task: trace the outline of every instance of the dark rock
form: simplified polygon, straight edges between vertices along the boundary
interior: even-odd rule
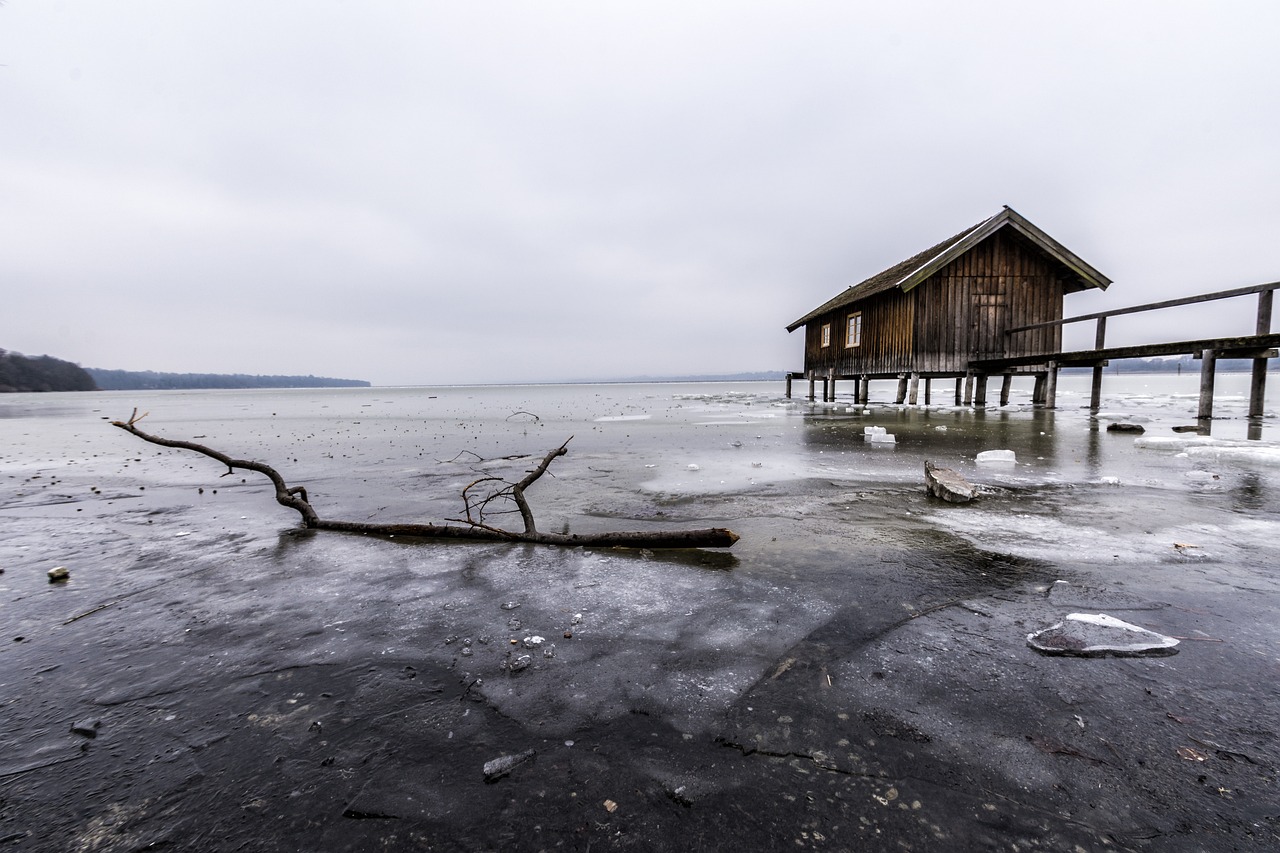
[[[1107,427],[1108,432],[1132,433],[1141,434],[1145,432],[1145,428],[1141,424],[1126,422],[1112,422]]]
[[[98,730],[101,726],[101,721],[94,719],[92,720],[84,720],[78,721],[72,724],[70,731],[75,734],[88,738],[96,738]]]

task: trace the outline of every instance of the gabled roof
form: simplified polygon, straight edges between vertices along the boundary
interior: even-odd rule
[[[849,288],[788,326],[787,330],[791,332],[819,316],[881,292],[896,288],[907,292],[1003,228],[1011,228],[1024,236],[1053,260],[1063,266],[1076,285],[1072,290],[1081,290],[1093,287],[1105,290],[1112,281],[1006,205],[999,213]]]

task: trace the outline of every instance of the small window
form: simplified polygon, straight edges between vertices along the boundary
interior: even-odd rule
[[[860,346],[862,334],[862,316],[860,312],[848,316],[847,323],[846,347],[855,347]]]
[[[831,342],[831,324],[829,323],[821,326],[820,335],[821,347],[829,347]]]

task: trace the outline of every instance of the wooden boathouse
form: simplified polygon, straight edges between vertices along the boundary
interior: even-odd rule
[[[1034,402],[1054,406],[1057,366],[1051,362],[1061,348],[1064,295],[1094,288],[1105,290],[1112,281],[1008,206],[997,214],[845,290],[787,326],[788,332],[805,329],[804,372],[787,374],[787,397],[794,379],[809,380],[809,399],[814,399],[815,384],[821,381],[824,401],[834,400],[836,380],[856,381],[855,398],[866,403],[870,379],[898,379],[898,402],[916,403],[920,378],[925,380],[925,402],[929,404],[931,379],[954,378],[956,403],[969,403],[985,404],[986,371],[982,371],[974,398],[975,363],[999,359],[1017,359],[1003,367],[1002,403],[1007,402],[1010,381],[1015,374],[1035,375]]]

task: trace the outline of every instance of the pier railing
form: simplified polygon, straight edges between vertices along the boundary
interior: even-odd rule
[[[1091,408],[1096,411],[1100,404],[1102,371],[1106,361],[1113,358],[1137,358],[1176,354],[1195,354],[1202,359],[1200,398],[1198,416],[1202,419],[1212,419],[1212,400],[1216,359],[1220,357],[1253,358],[1249,418],[1262,417],[1268,359],[1276,356],[1277,336],[1271,334],[1273,295],[1280,286],[1279,281],[1099,312],[1007,329],[1005,334],[1010,335],[1037,329],[1097,320],[1094,350],[1057,354],[1055,360],[1061,363],[1093,364]],[[1255,334],[1251,336],[1197,340],[1108,349],[1105,344],[1106,318],[1253,295],[1258,294]]]

